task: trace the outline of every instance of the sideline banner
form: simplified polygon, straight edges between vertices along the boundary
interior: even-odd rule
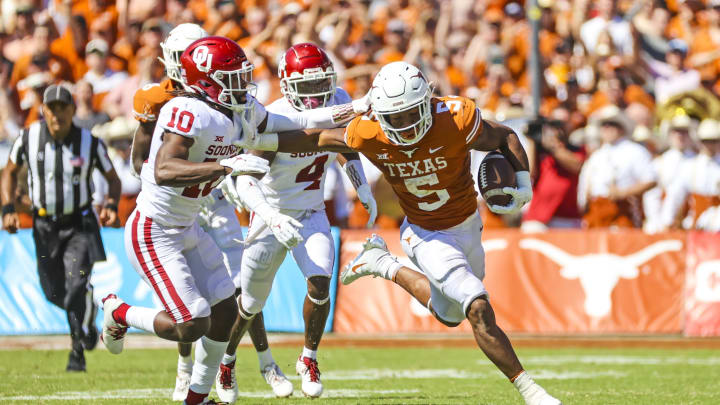
[[[685,299],[685,334],[689,336],[720,336],[720,234],[692,232],[688,234],[688,245]]]
[[[64,334],[69,332],[65,312],[49,303],[45,298],[38,280],[32,231],[26,229],[12,235],[0,230],[0,335],[49,334]],[[150,287],[142,281],[130,264],[125,253],[123,238],[123,229],[103,228],[101,232],[108,260],[95,264],[91,278],[94,289],[94,299],[98,302],[109,293],[115,293],[131,304],[162,309],[162,305]],[[302,308],[307,287],[304,277],[289,254],[278,271],[272,290],[264,310],[265,322],[268,331],[303,332]],[[331,307],[325,331],[332,330],[337,283],[331,281],[330,302]],[[339,254],[339,229],[332,228],[337,258]],[[101,328],[103,312],[99,310],[96,325]],[[336,262],[332,279],[337,279],[338,267]]]
[[[680,333],[683,329],[682,311],[685,264],[685,233],[647,235],[638,231],[611,232],[607,231],[557,231],[541,234],[523,234],[515,230],[484,232],[483,245],[486,251],[486,286],[500,326],[509,331],[536,333]],[[470,332],[467,320],[456,329],[443,326],[401,288],[383,279],[363,278],[348,286],[340,286],[334,331],[350,333]],[[343,235],[341,267],[356,256],[369,231],[345,231]],[[405,265],[412,266],[400,248],[398,231],[381,232],[391,250]]]

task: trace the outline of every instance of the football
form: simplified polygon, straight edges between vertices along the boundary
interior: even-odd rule
[[[510,204],[512,197],[502,192],[503,187],[516,187],[515,171],[510,163],[501,153],[493,151],[487,154],[480,164],[477,178],[482,196],[488,205],[497,205],[504,206]]]

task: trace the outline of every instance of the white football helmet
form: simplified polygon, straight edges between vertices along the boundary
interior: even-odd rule
[[[182,23],[171,30],[168,36],[160,45],[163,53],[163,57],[158,59],[164,64],[169,78],[183,84],[181,74],[181,68],[180,57],[187,47],[196,40],[205,37],[209,35],[203,28],[196,24],[190,23]]]
[[[420,70],[414,66],[404,62],[394,62],[383,66],[374,79],[370,95],[370,99],[372,110],[382,129],[390,141],[398,145],[411,145],[420,141],[430,128],[432,124],[432,119],[430,99],[432,91],[428,82]],[[392,125],[391,120],[392,115],[405,112],[412,114],[412,109],[417,109],[417,117],[401,125]]]

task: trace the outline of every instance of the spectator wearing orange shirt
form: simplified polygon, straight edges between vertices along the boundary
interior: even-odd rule
[[[69,24],[64,34],[59,38],[53,41],[51,45],[51,51],[56,54],[66,59],[71,66],[73,79],[75,81],[80,80],[87,71],[87,66],[85,63],[85,48],[89,38],[89,32],[86,20],[83,16],[78,14],[70,17]]]

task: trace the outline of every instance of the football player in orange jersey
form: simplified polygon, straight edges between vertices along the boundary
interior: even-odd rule
[[[184,89],[180,69],[180,56],[183,52],[193,41],[208,36],[204,29],[195,24],[186,23],[176,26],[161,45],[163,56],[161,60],[165,66],[168,78],[159,83],[148,84],[135,92],[133,103],[133,114],[140,124],[134,136],[131,155],[134,170],[139,174],[143,164],[148,158],[152,137],[161,107],[174,97],[177,91]],[[173,393],[173,401],[183,401],[187,396],[193,364],[191,356],[192,344],[188,343],[178,343],[179,358],[175,389]],[[264,325],[264,320],[261,312],[254,319],[249,329],[249,334],[259,357],[261,368],[276,364],[272,357]],[[223,230],[207,229],[219,245],[224,255],[236,262],[242,253],[242,246],[231,248],[221,241],[216,240],[216,236],[224,234]],[[204,228],[212,228],[204,217],[203,212],[200,223]],[[278,382],[279,386],[290,384],[287,380]],[[231,273],[240,268],[238,263],[237,268],[231,269]],[[277,394],[276,386],[272,385],[273,391]]]
[[[288,132],[280,135],[270,134],[242,140],[251,149],[270,149],[285,152],[323,150],[361,152],[380,169],[394,190],[406,215],[401,231],[401,244],[406,254],[422,273],[403,266],[388,252],[385,242],[374,234],[365,244],[363,250],[344,270],[340,278],[345,285],[365,275],[381,276],[398,284],[427,307],[440,322],[451,327],[459,325],[465,318],[469,320],[478,346],[512,382],[528,405],[560,405],[560,401],[550,395],[525,372],[505,334],[495,322],[495,316],[484,285],[484,253],[481,243],[482,223],[477,211],[476,194],[470,170],[470,150],[499,151],[508,159],[516,172],[518,188],[507,187],[502,190],[514,198],[508,206],[490,206],[496,213],[512,213],[520,209],[532,196],[527,157],[515,133],[507,127],[483,119],[473,101],[463,97],[431,97],[431,89],[423,74],[415,67],[404,62],[395,62],[384,66],[374,79],[370,95],[372,114],[355,118],[345,130],[325,130],[320,133]]]

